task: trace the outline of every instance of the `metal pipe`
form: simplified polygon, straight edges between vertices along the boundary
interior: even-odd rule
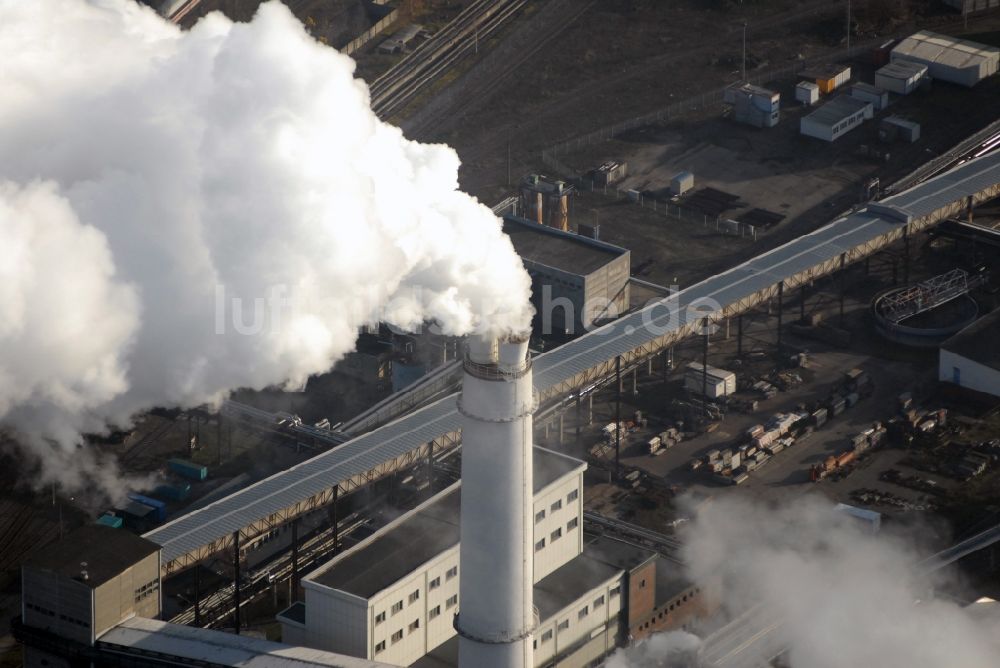
[[[236,636],[240,634],[241,621],[240,617],[241,611],[241,586],[240,563],[240,535],[239,530],[233,531],[234,551],[233,555],[234,563],[234,623]]]
[[[779,354],[782,352],[782,327],[783,303],[784,281],[780,281],[778,285],[778,297],[777,314],[778,318],[777,335],[777,347]]]
[[[621,355],[615,357],[615,363],[616,385],[617,389],[616,394],[616,412],[615,445],[615,479],[620,478],[620,451],[621,429]]]

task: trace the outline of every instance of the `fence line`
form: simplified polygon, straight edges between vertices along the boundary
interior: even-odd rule
[[[384,31],[394,23],[398,17],[399,9],[394,9],[385,16],[343,48],[341,52],[346,55],[351,55]]]

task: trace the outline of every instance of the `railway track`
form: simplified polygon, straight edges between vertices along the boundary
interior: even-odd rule
[[[521,10],[528,0],[476,0],[452,21],[370,85],[372,108],[379,117],[386,119],[403,109],[427,85],[442,75],[471,51],[476,50],[479,39],[485,39]]]

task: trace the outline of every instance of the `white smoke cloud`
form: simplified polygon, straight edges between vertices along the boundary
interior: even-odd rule
[[[618,649],[606,661],[607,668],[698,668],[698,659],[702,644],[701,639],[694,635],[683,631],[669,631],[655,634],[631,647]]]
[[[718,499],[702,510],[686,537],[685,558],[694,579],[721,575],[725,599],[737,609],[760,604],[755,615],[783,622],[779,637],[790,648],[788,658],[792,668],[856,668],[861,665],[894,668],[986,667],[1000,665],[1000,637],[956,603],[932,597],[933,579],[913,566],[919,557],[911,542],[883,535],[866,535],[851,517],[834,511],[828,502],[808,497],[781,507],[762,506],[743,499]]]
[[[82,434],[126,423],[139,411],[154,406],[191,406],[220,400],[232,389],[301,381],[328,368],[354,345],[358,326],[381,319],[409,329],[434,319],[446,333],[521,331],[530,325],[530,282],[498,221],[487,208],[457,189],[458,156],[448,147],[413,143],[371,113],[366,85],[353,78],[354,61],[312,40],[288,10],[276,1],[263,4],[253,22],[235,25],[220,14],[209,15],[186,33],[131,0],[0,0],[0,224],[0,423],[43,463],[40,481],[58,479],[70,487],[84,484],[80,468],[68,472]]]

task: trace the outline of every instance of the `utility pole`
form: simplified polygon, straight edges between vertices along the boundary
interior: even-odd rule
[[[742,58],[742,80],[745,84],[747,80],[746,59],[746,54],[747,34],[748,22],[744,19],[743,26],[743,35]]]
[[[851,44],[851,0],[847,0],[847,7],[846,42],[848,52],[850,52]]]

